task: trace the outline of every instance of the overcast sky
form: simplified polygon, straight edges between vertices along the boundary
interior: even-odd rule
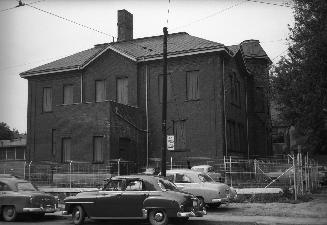
[[[270,58],[275,62],[284,54],[287,47],[285,40],[289,33],[287,25],[294,25],[292,8],[244,0],[169,0],[153,0],[46,0],[30,5],[40,9],[90,27],[101,32],[98,32],[85,28],[28,6],[24,6],[4,11],[3,10],[16,6],[18,2],[14,0],[0,0],[0,118],[0,122],[5,122],[12,128],[18,129],[21,133],[27,131],[27,98],[28,94],[27,81],[19,77],[19,73],[66,56],[90,48],[97,43],[112,42],[112,36],[117,36],[117,10],[125,9],[131,12],[134,18],[134,38],[158,35],[162,35],[162,28],[167,25],[169,33],[182,32],[187,32],[191,35],[228,45],[238,44],[244,40],[253,39],[258,39]],[[291,2],[284,0],[261,0],[261,2],[282,4]],[[26,0],[26,4],[37,1]]]

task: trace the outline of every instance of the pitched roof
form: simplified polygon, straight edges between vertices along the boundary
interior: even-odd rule
[[[21,73],[21,77],[25,77],[35,75],[45,74],[64,71],[82,69],[108,49],[115,51],[135,61],[150,60],[154,60],[162,58],[163,46],[163,35],[158,36],[135,39],[129,41],[115,42],[96,45],[92,48],[55,61],[32,69]],[[196,54],[213,51],[225,51],[229,53],[231,51],[222,44],[215,42],[192,36],[182,31],[181,33],[168,34],[167,47],[167,52],[168,58],[184,55]]]

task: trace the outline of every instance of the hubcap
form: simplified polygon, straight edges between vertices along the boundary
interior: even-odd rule
[[[154,219],[158,222],[162,221],[164,216],[163,213],[159,212],[155,214]]]
[[[10,217],[12,217],[14,213],[14,210],[11,208],[10,207],[7,211],[7,215]]]
[[[80,217],[80,212],[78,211],[77,210],[75,214],[75,218],[77,221]]]

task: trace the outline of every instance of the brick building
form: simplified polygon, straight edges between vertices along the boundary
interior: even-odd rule
[[[147,159],[154,160],[160,158],[162,137],[161,132],[162,48],[163,36],[157,36],[133,39],[133,15],[121,9],[118,13],[118,42],[114,42],[97,45],[92,48],[21,73],[20,76],[28,80],[28,159],[39,160],[104,162],[118,158],[134,161],[144,165]],[[270,117],[267,97],[268,83],[268,67],[271,62],[257,40],[244,41],[238,45],[228,47],[219,43],[192,36],[183,32],[168,35],[168,96],[167,133],[175,135],[175,152],[168,152],[167,158],[171,156],[177,159],[204,157],[216,159],[228,155],[250,156],[255,155],[269,155],[271,151],[270,130]]]

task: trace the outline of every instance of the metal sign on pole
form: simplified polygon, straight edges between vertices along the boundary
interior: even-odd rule
[[[175,150],[174,145],[174,135],[167,135],[167,150],[172,151],[174,151]]]

